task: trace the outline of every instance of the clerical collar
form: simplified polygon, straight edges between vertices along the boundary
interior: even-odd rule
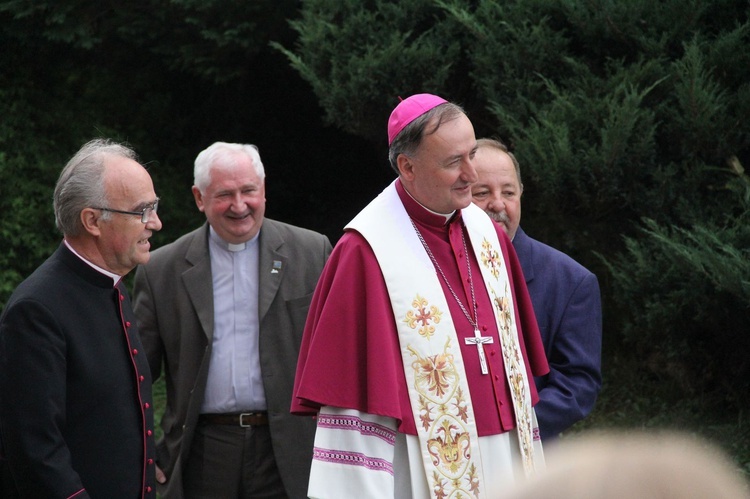
[[[397,192],[401,192],[405,194],[410,200],[420,208],[431,215],[436,217],[440,217],[442,221],[442,225],[448,224],[453,218],[457,211],[455,210],[448,214],[440,213],[432,210],[428,208],[421,203],[412,196],[406,189],[402,184],[400,179],[397,179],[396,184]],[[432,221],[433,224],[437,224],[437,221]],[[401,197],[403,202],[403,194],[399,197]]]
[[[251,244],[257,240],[259,236],[259,231],[251,240],[237,244],[227,242],[220,237],[213,228],[212,226],[209,226],[209,236],[213,242],[217,244],[220,247],[228,251],[233,252],[239,252],[244,250]]]
[[[448,214],[444,214],[442,213],[436,212],[426,207],[420,203],[415,199],[415,201],[421,205],[424,209],[431,213],[435,215],[440,216],[445,218],[445,223],[449,222],[456,212],[455,210]]]
[[[116,287],[122,276],[111,272],[96,265],[90,261],[85,258],[76,251],[66,239],[62,239],[64,243],[69,250],[80,259],[94,269],[100,273],[110,277],[113,279],[114,286]]]

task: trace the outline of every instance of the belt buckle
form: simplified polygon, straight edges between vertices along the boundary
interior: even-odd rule
[[[247,428],[252,426],[252,424],[250,423],[245,423],[244,421],[244,417],[247,416],[253,416],[256,414],[254,413],[241,413],[239,416],[239,423],[240,427]]]

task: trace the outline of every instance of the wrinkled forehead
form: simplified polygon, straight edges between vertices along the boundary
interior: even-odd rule
[[[461,157],[472,154],[476,151],[477,145],[473,126],[465,114],[461,113],[448,116],[432,117],[425,128],[423,136],[416,149],[417,154],[427,153],[431,155],[436,154],[449,157]]]

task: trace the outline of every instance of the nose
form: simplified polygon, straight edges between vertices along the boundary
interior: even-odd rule
[[[149,230],[155,231],[159,231],[162,227],[162,223],[159,217],[157,212],[153,211],[149,214],[149,219],[146,225]]]
[[[497,213],[504,211],[505,207],[504,199],[502,195],[498,192],[493,192],[491,191],[487,206],[490,211]]]
[[[236,193],[232,198],[231,206],[231,210],[236,213],[240,213],[244,211],[246,204],[242,197],[241,193]]]
[[[470,184],[475,184],[478,180],[478,175],[475,167],[471,159],[467,159],[463,161],[461,176],[464,181]]]

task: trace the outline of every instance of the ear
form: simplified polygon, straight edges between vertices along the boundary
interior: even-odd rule
[[[412,181],[414,177],[414,163],[409,157],[404,154],[400,154],[397,158],[397,166],[399,171],[399,175],[406,181]]]
[[[80,212],[80,217],[82,225],[85,231],[92,235],[96,236],[100,235],[101,231],[100,223],[101,223],[101,211],[91,208],[85,208]]]
[[[202,194],[197,186],[193,185],[192,187],[192,191],[196,204],[197,208],[198,206],[199,211],[204,212],[204,205],[203,201]]]

